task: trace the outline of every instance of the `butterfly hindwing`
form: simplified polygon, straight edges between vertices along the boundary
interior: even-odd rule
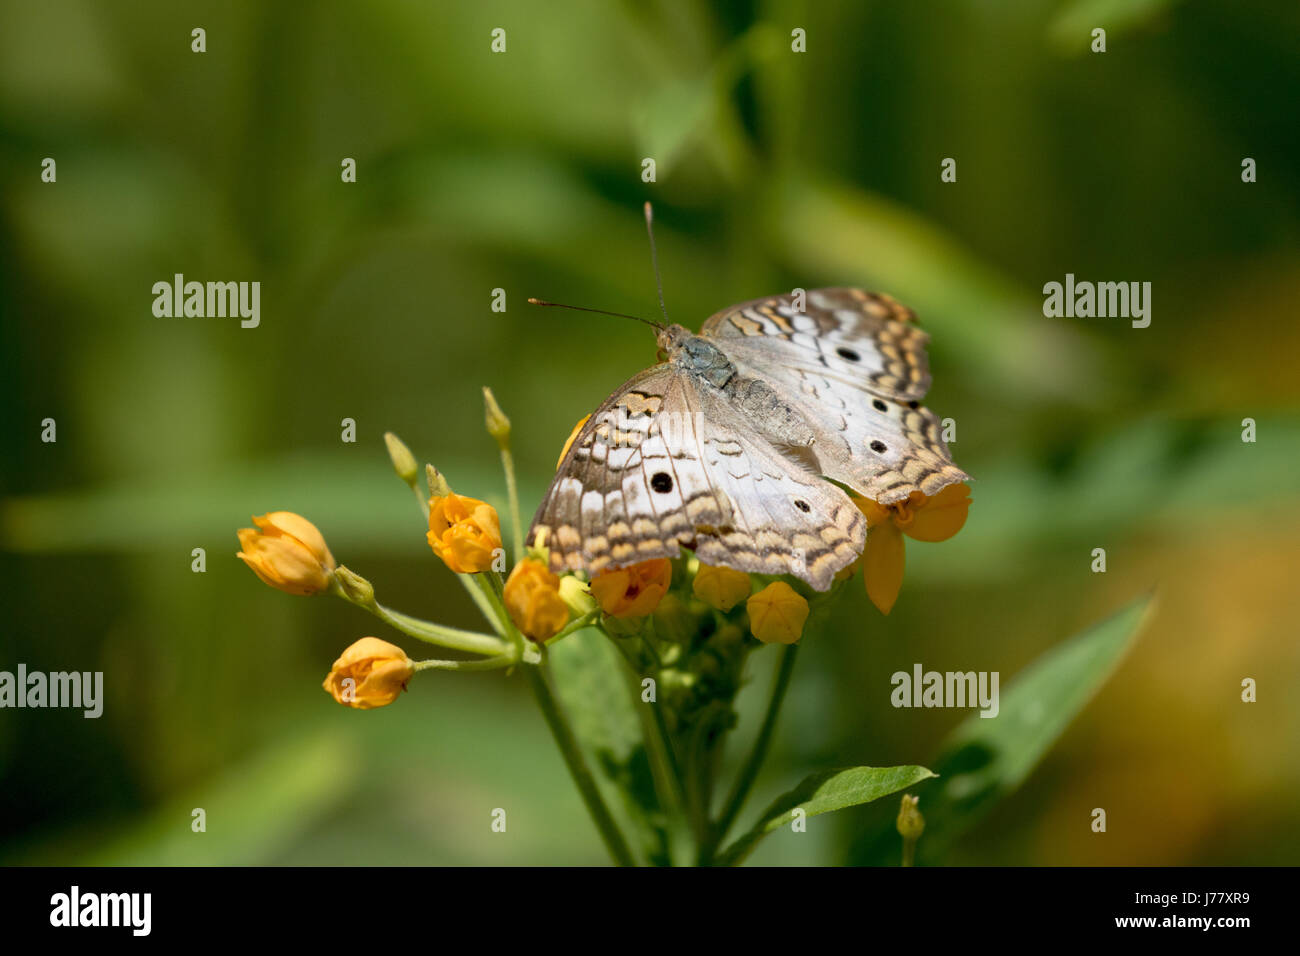
[[[701,334],[718,343],[742,372],[760,377],[804,412],[815,432],[814,453],[824,474],[883,504],[904,499],[915,490],[932,496],[947,485],[968,479],[952,462],[938,418],[920,404],[930,381],[925,346],[928,336],[913,324],[914,314],[891,298],[854,289],[809,290],[803,312],[796,311],[794,296],[786,294],[747,302],[714,315],[705,324]]]
[[[796,311],[794,294],[781,294],[738,304],[715,314],[704,323],[700,335],[720,342],[730,356],[782,342],[779,353],[783,361],[846,376],[882,398],[906,401],[921,399],[931,385],[926,346],[929,336],[915,325],[915,314],[889,296],[848,288],[831,288],[806,291],[803,312]]]

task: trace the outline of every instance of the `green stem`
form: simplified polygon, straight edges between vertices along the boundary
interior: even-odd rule
[[[463,661],[459,660],[443,660],[433,659],[414,662],[414,671],[431,670],[476,671],[488,671],[508,668],[513,666],[516,662],[511,655],[507,654],[499,657],[480,660]]]
[[[499,631],[514,647],[520,658],[524,656],[526,639],[514,624],[504,604],[504,585],[498,572],[491,571],[475,576],[475,584],[485,604],[489,608],[490,620],[495,619]]]
[[[656,733],[674,784],[675,793],[679,801],[684,801],[679,765],[671,741],[670,733],[663,715],[663,709],[657,705],[651,709]]]
[[[450,649],[486,655],[492,657],[499,657],[511,651],[511,646],[499,638],[493,636],[451,628],[418,619],[376,603],[372,606],[361,605],[394,628],[412,637]]]
[[[577,631],[595,624],[599,619],[602,612],[596,609],[576,618],[556,634],[545,642],[548,647],[563,638]]]
[[[627,665],[628,687],[641,724],[653,781],[659,804],[670,824],[686,808],[686,798],[678,765],[661,707],[657,701],[648,703],[642,700],[642,681],[645,676],[622,641],[611,639]]]
[[[426,527],[429,521],[430,507],[429,500],[418,485],[418,483],[413,481],[409,485],[415,497],[423,515]]]
[[[710,860],[716,848],[725,838],[741,809],[767,755],[784,698],[789,686],[798,651],[799,643],[786,646],[761,728],[745,765],[737,778],[723,814],[713,828],[711,837],[703,855],[703,862]]]
[[[619,866],[634,866],[635,862],[625,840],[602,798],[567,719],[559,707],[552,693],[547,674],[539,667],[525,669],[544,717],[559,748],[571,775],[612,858]]]
[[[483,587],[479,581],[480,575],[476,574],[458,573],[457,577],[481,613],[497,633],[504,636],[506,632],[505,626],[495,613],[491,604],[484,595]]]
[[[513,534],[512,534],[515,563],[522,559],[524,552],[524,532],[521,522],[517,484],[512,452],[508,446],[503,445],[501,449],[501,458],[506,480],[508,501]]]

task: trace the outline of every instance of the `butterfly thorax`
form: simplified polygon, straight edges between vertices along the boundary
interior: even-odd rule
[[[681,326],[674,324],[659,331],[657,338],[659,346],[666,360],[720,389],[724,388],[736,373],[735,366],[718,347]]]
[[[665,360],[689,375],[717,389],[736,412],[767,438],[778,445],[800,447],[812,445],[813,431],[804,416],[764,381],[741,373],[720,347],[702,336],[695,335],[680,325],[672,325],[660,331],[658,341]]]

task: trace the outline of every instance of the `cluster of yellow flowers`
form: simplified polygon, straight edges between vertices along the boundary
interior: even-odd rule
[[[653,613],[671,589],[674,563],[663,558],[598,573],[586,585],[574,576],[558,577],[540,556],[521,556],[503,584],[496,578],[499,600],[518,632],[540,646],[587,614],[594,622],[595,610],[614,620],[645,618]],[[254,528],[239,529],[240,557],[268,585],[298,596],[333,591],[371,610],[390,623],[414,621],[376,605],[370,584],[336,563],[321,533],[309,520],[291,512],[279,511],[253,518]],[[857,496],[854,500],[866,516],[869,530],[866,551],[856,564],[840,573],[841,580],[861,565],[868,597],[884,615],[891,611],[901,586],[904,567],[904,535],[923,541],[942,541],[957,533],[964,524],[970,503],[967,485],[949,486],[931,498],[916,492],[908,500],[887,507]],[[432,468],[429,486],[446,492],[428,498],[428,544],[449,569],[464,576],[504,572],[506,565],[498,512],[486,502],[452,492]],[[784,580],[771,581],[756,591],[749,575],[729,568],[699,565],[690,586],[695,598],[725,614],[744,601],[751,634],[762,643],[792,644],[799,641],[810,612],[809,602]],[[361,710],[383,706],[396,699],[418,669],[437,666],[455,667],[456,662],[414,662],[397,646],[368,635],[347,648],[326,677],[323,687],[339,702]],[[415,465],[406,447],[390,435],[389,446],[399,473],[414,488]],[[508,432],[508,422],[490,400],[489,422]],[[497,638],[453,632],[460,637],[493,643]]]

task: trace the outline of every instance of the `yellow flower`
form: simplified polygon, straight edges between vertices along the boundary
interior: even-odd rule
[[[711,607],[724,612],[729,611],[735,606],[749,597],[751,589],[749,575],[731,568],[709,566],[701,564],[692,584],[693,593]]]
[[[592,416],[589,414],[581,419],[574,427],[571,433],[565,443],[556,464],[557,470],[568,452],[572,444],[584,426]]]
[[[453,493],[431,499],[427,540],[434,551],[453,572],[460,573],[476,573],[489,570],[502,547],[498,514],[494,508],[482,501]]]
[[[591,593],[605,613],[616,618],[641,617],[652,613],[666,592],[671,581],[671,564],[666,557],[643,562],[629,567],[601,572],[594,577],[590,584]]]
[[[292,512],[276,511],[252,519],[257,528],[244,528],[237,531],[241,549],[237,554],[266,584],[291,594],[312,595],[327,590],[335,562],[319,530],[308,520]]]
[[[809,613],[808,602],[783,581],[774,581],[748,599],[747,604],[751,633],[759,640],[765,643],[792,644],[799,640]]]
[[[413,663],[401,648],[374,637],[365,637],[350,645],[335,662],[323,683],[324,689],[332,695],[337,702],[358,709],[369,709],[385,706],[393,702],[406,687],[414,672]]]
[[[928,497],[920,492],[912,492],[908,499],[886,506],[855,495],[854,500],[866,517],[869,531],[867,543],[862,560],[866,590],[870,599],[883,614],[889,614],[896,600],[902,581],[905,562],[903,534],[925,543],[943,541],[955,535],[965,523],[970,505],[970,489],[965,483],[957,483],[945,487],[936,496]]]
[[[526,558],[516,564],[504,587],[504,602],[511,619],[524,635],[537,642],[543,642],[556,634],[566,626],[570,617],[570,610],[560,593],[560,580],[541,560]]]

